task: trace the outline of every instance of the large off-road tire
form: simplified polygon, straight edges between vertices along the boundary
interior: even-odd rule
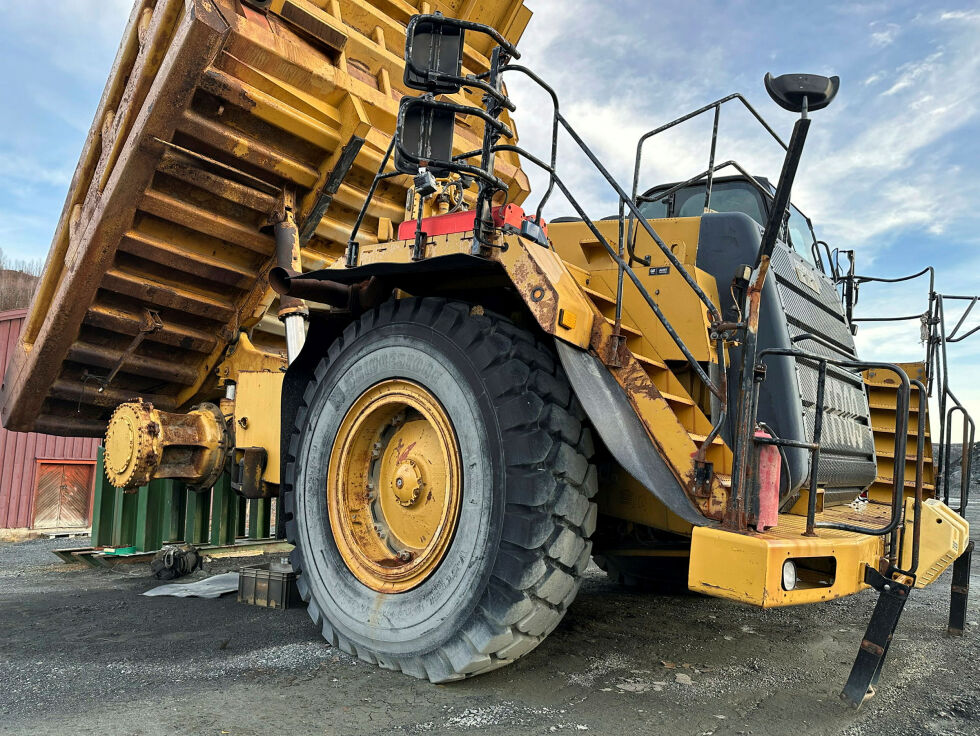
[[[287,536],[296,546],[291,559],[311,617],[328,641],[360,659],[438,683],[458,679],[504,666],[536,647],[559,623],[578,590],[580,576],[589,562],[597,509],[590,500],[597,488],[592,438],[580,408],[551,349],[508,320],[462,303],[431,298],[391,300],[349,325],[320,362],[295,418],[284,471],[283,495]],[[397,530],[426,526],[411,549],[398,547],[409,534]],[[369,478],[367,490],[349,481]],[[405,432],[414,432],[415,441],[405,444]]]

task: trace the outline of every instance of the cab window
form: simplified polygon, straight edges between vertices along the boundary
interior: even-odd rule
[[[733,181],[729,182],[715,182],[712,187],[709,209],[715,212],[742,212],[757,222],[764,223],[765,218],[761,194],[746,182]],[[676,194],[675,209],[678,217],[691,217],[703,215],[704,209],[705,185],[682,189]]]
[[[645,219],[663,219],[668,217],[667,202],[666,198],[657,201],[645,202],[640,202],[638,208]]]
[[[710,206],[711,210],[717,212],[742,212],[761,224],[765,222],[764,207],[761,194],[747,182],[741,181],[713,182]],[[652,202],[642,202],[639,207],[642,214],[649,219],[672,217],[695,217],[703,214],[705,191],[705,183],[700,183],[683,188],[674,193],[672,207],[669,212],[667,198]]]
[[[814,237],[809,223],[805,217],[792,203],[789,208],[789,214],[788,227],[790,244],[796,253],[812,265],[816,265],[813,260],[813,249]]]

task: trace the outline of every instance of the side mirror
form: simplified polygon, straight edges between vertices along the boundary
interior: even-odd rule
[[[840,81],[838,76],[828,77],[806,74],[786,74],[775,78],[768,72],[764,79],[766,89],[771,98],[783,108],[793,112],[803,113],[805,98],[807,111],[819,110],[829,105],[838,92]]]
[[[461,78],[462,70],[462,60],[465,31],[457,25],[440,22],[440,16],[435,16],[415,16],[410,22],[406,32],[406,42],[404,83],[407,87],[435,94],[452,94],[460,91],[460,84],[438,79],[439,75]]]
[[[449,170],[438,166],[433,166],[431,162],[449,162],[452,158],[456,111],[452,109],[440,107],[440,103],[428,101],[423,98],[404,97],[400,103],[394,153],[394,167],[402,174],[417,175],[420,165],[426,165],[431,173],[436,177],[448,176]]]

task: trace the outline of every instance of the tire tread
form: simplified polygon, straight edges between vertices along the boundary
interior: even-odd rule
[[[406,320],[423,323],[454,340],[481,374],[498,414],[506,467],[506,491],[503,534],[489,582],[479,603],[459,631],[439,648],[420,656],[400,657],[373,651],[362,642],[351,642],[330,626],[303,577],[303,553],[298,545],[291,554],[301,596],[309,605],[309,613],[328,641],[353,656],[433,682],[448,682],[496,669],[533,650],[558,625],[575,596],[591,550],[590,536],[595,524],[597,475],[591,463],[592,439],[583,412],[553,351],[525,330],[496,314],[478,312],[465,303],[433,298],[390,300],[348,325],[318,365],[295,418],[284,466],[288,470],[283,487],[287,539],[297,545],[297,526],[289,469],[296,466],[299,440],[315,387],[348,344],[375,326]]]

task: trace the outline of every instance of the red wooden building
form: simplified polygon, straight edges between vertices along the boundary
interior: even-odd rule
[[[62,437],[42,434],[13,432],[0,428],[0,528],[68,529],[85,528],[91,525],[95,459],[100,440],[93,438]],[[4,375],[9,357],[15,347],[27,310],[0,311],[0,377]]]

